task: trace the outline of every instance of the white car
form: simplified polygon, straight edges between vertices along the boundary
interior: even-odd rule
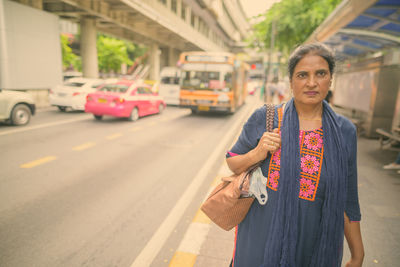
[[[27,124],[30,120],[31,116],[35,114],[35,105],[33,97],[29,93],[17,91],[7,90],[0,90],[0,120],[8,122],[14,125],[23,125]]]
[[[105,81],[101,79],[81,78],[72,78],[68,80],[62,85],[58,86],[50,90],[49,99],[50,104],[58,107],[60,111],[66,111],[67,108],[74,110],[84,111],[85,109],[86,98],[88,94],[96,91],[96,88],[105,83]]]

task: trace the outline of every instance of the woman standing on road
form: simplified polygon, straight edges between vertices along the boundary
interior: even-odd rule
[[[241,135],[227,156],[228,167],[235,173],[240,173],[261,160],[262,171],[267,180],[268,201],[264,206],[254,201],[246,217],[236,229],[235,248],[232,266],[237,267],[275,267],[279,266],[290,267],[341,267],[343,247],[343,236],[345,236],[351,252],[351,258],[346,267],[358,267],[362,265],[364,254],[359,222],[361,218],[358,200],[357,183],[357,165],[356,161],[357,145],[356,129],[350,121],[334,112],[324,100],[330,87],[335,66],[333,54],[325,45],[316,43],[300,46],[290,56],[288,68],[291,88],[294,97],[285,105],[276,106],[274,122],[274,132],[266,134],[266,107],[261,107],[253,113],[244,126]]]

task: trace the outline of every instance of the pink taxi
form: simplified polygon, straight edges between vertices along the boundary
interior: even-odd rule
[[[101,120],[104,115],[107,115],[117,117],[125,117],[132,121],[136,121],[139,117],[162,112],[166,105],[162,97],[152,91],[152,87],[141,81],[131,81],[125,80],[107,84],[100,87],[96,92],[88,94],[85,106],[85,112],[92,113],[97,120]]]

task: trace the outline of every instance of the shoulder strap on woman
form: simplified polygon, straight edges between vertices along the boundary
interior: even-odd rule
[[[275,105],[273,104],[266,104],[266,128],[267,132],[272,132],[273,128],[273,124],[275,111]]]

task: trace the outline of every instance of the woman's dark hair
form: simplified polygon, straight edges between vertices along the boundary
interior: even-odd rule
[[[289,79],[292,80],[292,75],[293,77],[294,70],[299,61],[305,56],[310,54],[312,55],[316,55],[320,56],[325,59],[328,64],[329,68],[330,74],[333,75],[335,68],[335,60],[333,52],[325,45],[321,43],[313,43],[309,44],[301,45],[294,50],[290,56],[289,59],[288,65]]]

